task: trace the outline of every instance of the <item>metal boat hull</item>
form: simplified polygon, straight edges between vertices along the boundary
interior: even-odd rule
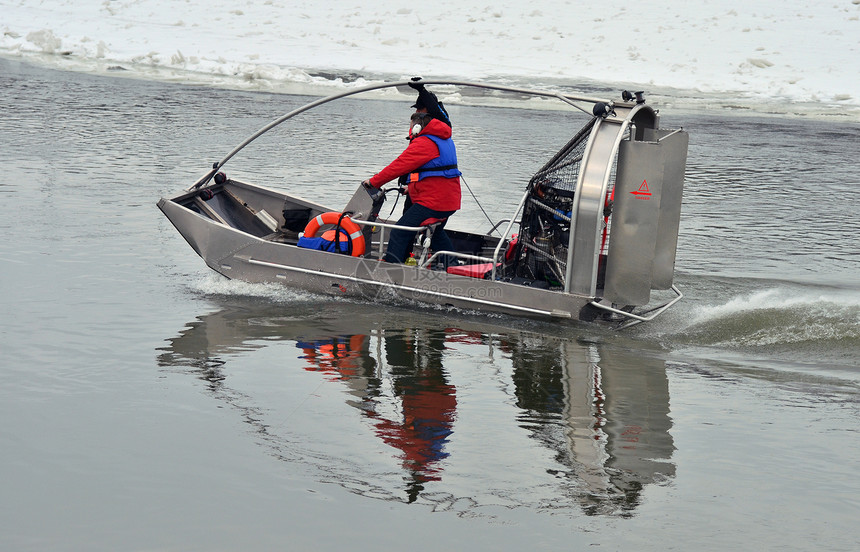
[[[228,278],[257,283],[276,283],[316,293],[390,303],[398,299],[423,303],[529,317],[579,319],[581,310],[589,303],[589,297],[572,294],[565,294],[520,284],[461,276],[414,266],[387,263],[376,260],[301,248],[294,245],[274,242],[227,226],[184,207],[179,201],[185,195],[170,199],[163,198],[158,203],[159,208],[209,267]],[[277,200],[282,203],[291,199],[285,195]]]

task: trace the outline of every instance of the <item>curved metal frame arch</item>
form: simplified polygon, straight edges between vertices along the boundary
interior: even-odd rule
[[[327,96],[298,108],[278,118],[261,128],[227,154],[221,161],[215,163],[210,171],[191,186],[188,190],[193,190],[208,183],[220,168],[224,165],[235,155],[260,136],[277,126],[299,114],[329,102],[346,97],[380,89],[407,86],[410,81],[398,81],[389,83],[375,84]],[[422,79],[421,83],[427,85],[449,85],[480,88],[525,94],[534,96],[555,98],[591,116],[591,112],[577,105],[577,101],[592,103],[604,102],[612,104],[608,100],[585,96],[572,95],[491,84],[463,81],[448,80]]]

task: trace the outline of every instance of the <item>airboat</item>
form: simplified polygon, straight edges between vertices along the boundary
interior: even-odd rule
[[[494,222],[485,233],[445,228],[454,246],[452,251],[431,251],[430,242],[439,221],[428,220],[418,227],[401,227],[379,215],[382,205],[395,186],[373,195],[361,185],[341,206],[322,205],[284,192],[227,177],[223,167],[233,156],[267,131],[310,109],[344,97],[384,88],[408,86],[408,81],[375,84],[322,98],[281,116],[246,139],[182,193],[158,201],[158,207],[210,268],[228,278],[257,283],[277,283],[320,294],[344,296],[381,303],[418,303],[541,319],[597,322],[620,328],[655,319],[684,296],[673,282],[689,136],[685,130],[660,128],[658,111],[646,104],[643,92],[623,92],[618,100],[463,81],[423,80],[424,84],[479,88],[536,97],[553,98],[588,115],[586,124],[530,178],[518,204],[508,217]],[[417,232],[411,264],[382,262],[390,232],[397,227]]]

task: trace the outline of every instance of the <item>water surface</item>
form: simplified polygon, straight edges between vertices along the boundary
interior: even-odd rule
[[[659,320],[619,334],[583,324],[558,325],[415,306],[393,308],[226,281],[209,272],[153,204],[186,187],[238,143],[268,121],[308,101],[302,97],[228,91],[48,71],[0,60],[0,147],[6,176],[0,184],[0,283],[0,343],[4,360],[0,368],[0,464],[4,469],[0,517],[0,548],[11,550],[248,550],[375,548],[510,550],[599,546],[609,549],[847,549],[858,545],[858,355],[860,351],[860,287],[857,280],[858,182],[854,150],[860,126],[807,120],[664,113],[664,123],[684,126],[692,137],[676,281],[687,297]],[[334,205],[405,146],[408,106],[350,99],[332,104],[263,138],[227,166],[229,173]],[[451,110],[468,183],[490,215],[505,216],[530,176],[579,126],[559,126],[557,112],[456,107]],[[463,209],[450,224],[476,230],[489,225],[467,190]]]

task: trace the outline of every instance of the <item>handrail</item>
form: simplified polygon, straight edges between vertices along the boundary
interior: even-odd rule
[[[660,142],[678,133],[683,131],[683,128],[678,128],[662,137],[657,140],[657,142]]]
[[[527,189],[519,203],[517,208],[507,225],[505,230],[502,234],[502,239],[500,239],[493,253],[493,265],[491,279],[495,281],[496,277],[497,260],[499,257],[501,247],[505,240],[505,236],[509,235],[510,231],[512,228],[516,218],[522,210],[524,205],[530,194],[530,190]]]
[[[504,223],[509,222],[512,220],[510,219],[501,219],[494,225],[493,225],[487,233],[487,235],[498,230],[496,229]],[[514,221],[516,223],[520,221]]]
[[[409,231],[418,232],[425,231],[432,226],[432,224],[428,225],[414,227],[381,222],[379,221],[368,221],[360,219],[354,219],[350,217],[350,220],[362,226],[380,227],[382,228],[399,229]],[[384,232],[380,232],[379,249],[379,253],[381,257],[383,253]]]
[[[451,256],[464,259],[490,263],[495,262],[492,258],[462,253],[454,251],[444,251],[435,252],[419,266],[424,267],[430,265],[430,263],[441,255]],[[413,227],[375,221],[367,221],[359,219],[351,219],[349,219],[358,224],[364,226],[379,226],[385,228],[406,230],[409,231],[420,231],[425,230],[433,225]]]
[[[431,225],[419,226],[414,227],[410,226],[399,225],[391,223],[385,223],[378,221],[368,221],[361,219],[355,219],[350,217],[346,217],[357,224],[363,226],[378,226],[386,228],[406,230],[407,231],[413,231],[417,232],[422,230],[426,230]]]
[[[453,251],[447,251],[444,250],[435,252],[425,261],[419,266],[424,267],[428,266],[437,258],[443,255],[481,262],[490,263],[494,262],[494,259]]]
[[[592,306],[617,314],[621,315],[632,320],[630,320],[617,329],[622,329],[643,322],[651,321],[669,308],[683,298],[683,295],[675,285],[671,285],[671,290],[676,293],[676,297],[668,302],[648,310],[646,313],[655,313],[650,316],[644,316],[638,315],[609,306],[605,305],[593,300],[589,302]]]
[[[289,119],[310,109],[341,98],[370,91],[401,86],[408,86],[411,81],[398,81],[394,82],[370,85],[339,93],[319,99],[296,109],[272,121],[253,134],[227,154],[221,161],[214,163],[212,169],[190,187],[189,192],[209,182],[219,169],[236,154],[260,136]],[[555,98],[589,115],[591,112],[575,104],[576,101],[592,103],[607,102],[611,104],[611,101],[594,97],[564,94],[559,93],[475,82],[450,80],[422,79],[421,83],[427,85],[447,85],[473,87],[546,97]]]
[[[366,285],[370,285],[438,297],[480,305],[489,306],[502,310],[522,312],[559,318],[572,318],[570,312],[555,309],[551,310],[540,309],[508,303],[504,303],[483,298],[452,294],[439,290],[428,289],[385,281],[378,281],[371,279],[365,279],[351,275],[328,272],[316,269],[309,269],[264,261],[249,257],[241,259],[249,264],[263,266],[318,276],[320,275],[328,277],[356,282]]]

